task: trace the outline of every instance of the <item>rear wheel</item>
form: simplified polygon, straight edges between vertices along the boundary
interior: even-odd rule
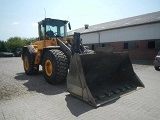
[[[39,69],[39,65],[35,65],[34,62],[34,60],[31,54],[27,51],[26,51],[23,58],[23,64],[25,72],[27,75],[34,75],[38,73]]]
[[[66,80],[66,79],[68,72],[68,62],[67,58],[62,51],[58,50],[50,50],[46,52],[45,51],[43,58],[42,64],[44,75],[45,80],[50,84],[54,84],[52,85],[58,84]]]

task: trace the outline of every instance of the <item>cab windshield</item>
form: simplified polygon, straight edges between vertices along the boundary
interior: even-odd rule
[[[66,37],[66,21],[51,20],[47,21],[46,22],[46,35],[49,37]]]
[[[66,30],[66,25],[68,21],[57,20],[51,19],[46,19],[45,22],[45,26],[41,23],[40,25],[39,23],[40,31],[40,40],[41,40],[45,39],[43,38],[50,39],[53,37],[62,37],[62,38],[66,37],[67,29]],[[43,33],[46,33],[46,37],[44,37],[45,34]],[[45,28],[46,26],[46,30]]]

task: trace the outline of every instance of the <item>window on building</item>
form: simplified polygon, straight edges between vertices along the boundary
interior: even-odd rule
[[[155,49],[155,41],[149,41],[148,44],[148,49]]]
[[[126,43],[128,42],[124,43],[124,49],[128,49],[128,43]]]
[[[105,44],[102,44],[102,47],[105,47]]]
[[[128,48],[129,50],[137,48],[136,47],[136,42],[134,41],[129,41],[128,44]]]
[[[96,49],[95,48],[95,45],[92,45],[92,50]]]

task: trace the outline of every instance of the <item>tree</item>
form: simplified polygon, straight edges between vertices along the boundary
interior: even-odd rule
[[[4,41],[0,41],[0,52],[7,52],[7,49]]]
[[[7,41],[7,42],[0,41],[0,51],[4,51],[2,52],[9,51],[15,53],[17,49],[22,48],[24,46],[28,45],[33,42],[37,41],[37,38],[28,38],[14,37],[10,37]]]
[[[28,46],[30,43],[36,42],[34,41],[37,41],[37,38],[31,37],[33,38],[24,38],[21,40],[25,40]]]
[[[16,52],[17,47],[18,48],[21,48],[27,44],[27,41],[26,40],[22,40],[22,38],[18,37],[12,37],[8,39],[6,43],[7,48],[12,52],[14,52],[12,53]]]

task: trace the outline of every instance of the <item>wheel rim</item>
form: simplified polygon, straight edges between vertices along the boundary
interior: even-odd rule
[[[45,65],[45,70],[47,75],[50,76],[52,75],[52,64],[50,60],[46,60]]]
[[[24,66],[25,70],[28,70],[29,66],[29,62],[27,58],[25,58],[24,61]]]

